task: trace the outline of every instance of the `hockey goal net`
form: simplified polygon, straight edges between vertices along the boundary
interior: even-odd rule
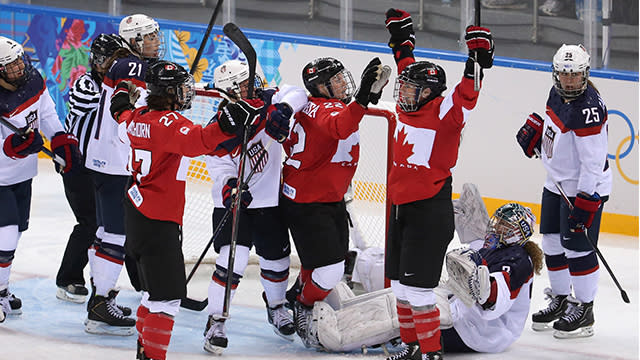
[[[375,107],[371,106],[360,124],[360,160],[352,184],[351,192],[347,195],[348,207],[354,226],[351,233],[350,248],[358,248],[363,250],[369,247],[377,247],[384,248],[386,229],[387,198],[386,193],[386,179],[389,166],[388,146],[392,133],[391,129],[396,120],[392,103],[380,104]],[[212,219],[213,204],[211,191],[212,181],[206,168],[204,156],[190,159],[187,176],[183,225],[183,251],[186,265],[195,263],[211,238],[213,232]],[[214,115],[222,99],[217,91],[209,90],[198,90],[191,109],[182,113],[196,124],[206,125]],[[217,255],[211,248],[202,262],[212,263]],[[299,266],[299,260],[294,248],[292,254],[292,266]],[[251,262],[258,261],[252,250]]]

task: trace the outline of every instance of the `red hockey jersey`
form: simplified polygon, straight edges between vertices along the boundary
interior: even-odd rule
[[[475,106],[479,92],[473,90],[473,79],[463,78],[447,96],[435,98],[415,112],[405,113],[397,106],[398,120],[394,134],[393,155],[393,162],[388,182],[388,190],[393,204],[403,204],[432,197],[439,192],[457,161],[461,132],[466,122],[467,115]]]
[[[298,203],[325,202],[336,202],[342,200],[355,173],[359,158],[359,139],[358,126],[366,110],[362,106],[354,102],[348,105],[336,99],[316,98],[310,96],[309,101],[303,110],[297,113],[289,137],[283,145],[287,156],[283,169],[283,195]]]
[[[175,111],[148,111],[148,107],[142,107],[120,117],[126,121],[128,137],[131,143],[128,165],[134,179],[132,186],[126,191],[130,200],[142,214],[151,219],[169,221],[182,224],[185,199],[185,180],[189,159],[182,156],[192,157],[213,152],[220,143],[233,137],[222,132],[217,123],[212,124],[204,128],[195,124]]]

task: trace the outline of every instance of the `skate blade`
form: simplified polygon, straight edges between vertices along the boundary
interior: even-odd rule
[[[80,295],[72,294],[63,289],[58,288],[56,294],[56,298],[60,299],[61,300],[70,302],[75,303],[84,303],[86,299],[87,295]]]
[[[295,339],[295,332],[289,335],[287,335],[283,333],[280,332],[277,328],[273,327],[273,330],[275,334],[284,339],[288,341],[293,342]]]
[[[22,309],[20,308],[18,309],[13,309],[6,315],[18,316],[16,315],[21,315],[22,313]]]
[[[222,355],[223,351],[224,351],[225,347],[216,346],[211,344],[207,341],[205,339],[204,346],[204,350],[215,355],[219,355],[218,356]]]
[[[594,335],[594,331],[592,326],[588,326],[577,329],[573,331],[567,331],[555,330],[553,334],[554,338],[563,339],[570,339],[577,338],[590,337]]]
[[[553,322],[545,323],[539,323],[533,322],[532,325],[532,329],[535,331],[546,331],[553,330],[552,323]]]
[[[134,326],[129,327],[125,326],[113,326],[100,322],[86,319],[85,322],[85,332],[93,334],[105,335],[124,336],[129,336],[134,334],[135,330]]]

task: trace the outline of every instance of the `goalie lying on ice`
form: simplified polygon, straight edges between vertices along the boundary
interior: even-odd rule
[[[519,338],[524,328],[530,305],[530,293],[534,272],[538,274],[542,266],[542,251],[531,240],[535,218],[529,209],[515,203],[509,203],[496,210],[486,226],[485,239],[470,240],[468,247],[450,251],[446,258],[448,280],[444,281],[435,289],[441,324],[440,328],[444,352],[501,352]],[[339,283],[326,300],[315,304],[309,334],[316,334],[320,344],[328,351],[348,351],[395,341],[399,336],[399,325],[395,309],[395,298],[389,288],[355,296],[345,283]],[[485,221],[485,217],[476,217],[480,221]],[[463,229],[456,229],[460,233]]]

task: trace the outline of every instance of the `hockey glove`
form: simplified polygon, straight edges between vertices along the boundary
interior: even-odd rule
[[[573,209],[570,213],[568,218],[569,224],[569,230],[572,232],[583,232],[586,227],[586,229],[590,228],[596,212],[597,212],[601,204],[601,200],[599,195],[597,192],[590,196],[583,193],[578,193],[575,200]]]
[[[389,8],[386,13],[385,25],[391,36],[388,44],[391,48],[395,48],[397,46],[408,46],[412,49],[415,48],[415,33],[413,29],[413,25],[411,16],[408,12],[398,9]]]
[[[492,34],[488,28],[476,26],[468,26],[466,29],[465,38],[469,53],[469,57],[477,61],[481,68],[491,68],[493,64],[494,52],[494,43],[492,39]]]
[[[526,156],[530,158],[535,155],[535,150],[536,148],[539,152],[541,148],[541,139],[543,131],[543,119],[536,113],[531,113],[528,117],[525,123],[519,130],[516,136],[518,142],[522,148]]]
[[[227,182],[223,187],[222,191],[223,203],[224,207],[228,209],[232,207],[237,191],[238,184],[237,183],[237,178],[230,178]],[[250,204],[253,198],[250,192],[249,192],[247,184],[244,184],[244,189],[241,196],[241,208],[247,208]]]
[[[38,153],[41,149],[44,143],[43,139],[37,128],[35,129],[29,129],[24,135],[12,134],[6,138],[3,145],[3,150],[6,156],[15,159],[21,159],[31,154]]]
[[[58,163],[55,163],[56,171],[60,173],[67,173],[82,166],[82,157],[78,147],[78,139],[73,134],[61,132],[57,132],[51,140],[52,151],[57,155],[64,159],[66,164],[63,169]]]
[[[258,119],[258,112],[259,108],[255,108],[250,104],[245,101],[241,100],[234,103],[229,103],[218,111],[218,118],[217,120],[222,131],[230,135],[236,135],[241,136],[246,126],[253,125]]]
[[[469,307],[476,303],[481,305],[486,303],[491,294],[491,284],[488,267],[480,254],[475,250],[468,248],[460,248],[450,251],[446,256],[446,265],[449,278],[447,284],[450,290],[464,303]]]
[[[276,140],[280,143],[283,143],[286,139],[289,133],[289,122],[293,112],[292,108],[287,103],[275,103],[268,116],[265,126],[265,130],[268,135]]]
[[[362,73],[361,78],[360,86],[356,92],[354,97],[356,102],[366,108],[370,101],[369,101],[372,86],[380,77],[382,72],[382,68],[380,58],[376,57],[371,60]]]
[[[119,123],[121,122],[119,118],[122,113],[127,110],[131,110],[135,109],[135,103],[140,95],[139,91],[135,85],[129,81],[122,81],[117,84],[111,97],[110,112],[115,120]]]

